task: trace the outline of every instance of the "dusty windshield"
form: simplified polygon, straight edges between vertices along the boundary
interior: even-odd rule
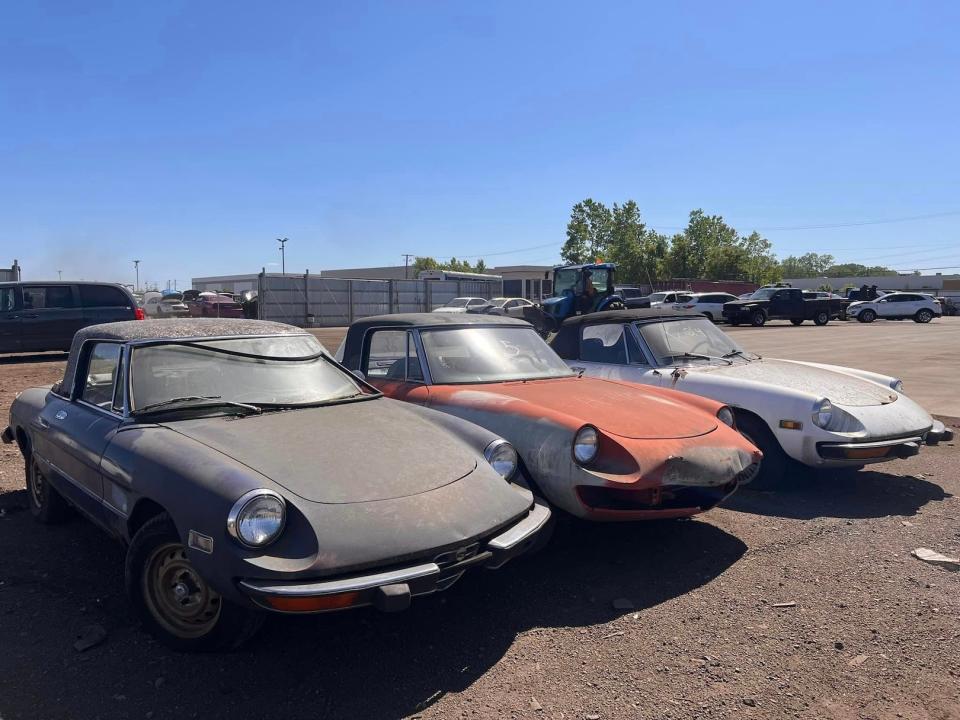
[[[504,326],[498,327],[424,330],[420,333],[427,363],[433,382],[439,384],[454,384],[566,377],[572,375],[572,371],[540,337],[533,328]]]
[[[717,362],[728,363],[733,361],[753,359],[759,357],[744,350],[727,335],[715,327],[711,321],[706,318],[692,318],[692,319],[643,324],[638,324],[638,330],[657,360],[657,364],[663,366]]]
[[[361,387],[352,376],[319,355],[322,346],[311,336],[283,336],[206,341],[175,342],[137,347],[133,349],[130,373],[131,411],[181,398],[216,398],[227,402],[290,406],[315,404],[347,398],[362,392]]]

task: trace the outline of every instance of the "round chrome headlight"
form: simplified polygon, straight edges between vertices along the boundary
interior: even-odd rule
[[[228,516],[227,527],[229,534],[243,544],[252,547],[263,547],[270,544],[278,538],[285,525],[285,502],[281,496],[270,490],[261,489],[248,492],[235,503]]]
[[[487,461],[498,474],[505,479],[509,480],[515,472],[518,466],[518,455],[515,449],[508,441],[501,439],[497,439],[490,443],[484,451],[484,455]]]
[[[717,417],[721,422],[730,427],[735,427],[735,420],[733,411],[728,406],[724,406],[717,412]]]
[[[576,461],[581,464],[588,464],[594,460],[597,454],[599,447],[599,435],[597,429],[589,425],[586,425],[579,429],[575,436],[573,446],[573,454]]]
[[[827,428],[832,420],[833,414],[833,408],[831,402],[827,399],[823,399],[814,405],[812,415],[812,419],[815,425],[822,428]]]
[[[902,380],[897,379],[890,383],[891,389],[898,393],[904,393],[904,388]]]

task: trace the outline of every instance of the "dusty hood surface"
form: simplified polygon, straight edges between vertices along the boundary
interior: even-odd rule
[[[703,435],[716,429],[718,422],[707,413],[683,403],[646,392],[642,387],[630,387],[594,378],[585,377],[486,384],[435,386],[431,389],[431,402],[435,399],[442,404],[453,404],[524,415],[534,419],[566,416],[575,419],[576,424],[589,423],[604,431],[625,437],[639,439],[685,438]]]
[[[687,368],[693,371],[708,373],[713,377],[728,376],[733,380],[753,381],[786,388],[829,398],[836,405],[855,407],[882,405],[895,401],[897,397],[893,391],[875,383],[850,375],[830,370],[778,359],[764,359],[730,366],[703,368]],[[682,382],[676,389],[682,389]]]
[[[453,483],[471,473],[477,466],[476,456],[461,442],[396,401],[382,398],[339,405],[250,416],[239,419],[216,417],[163,423],[166,427],[191,438],[237,460],[305,499],[322,503],[350,503],[392,499],[419,494]]]

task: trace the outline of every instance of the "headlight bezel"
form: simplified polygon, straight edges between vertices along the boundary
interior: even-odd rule
[[[732,408],[725,405],[718,410],[716,416],[720,422],[727,426],[735,429],[736,427],[735,415]],[[729,415],[729,422],[724,418]]]
[[[274,543],[282,534],[285,528],[287,519],[287,505],[283,496],[276,492],[265,488],[260,488],[249,491],[240,497],[231,508],[227,518],[227,528],[228,534],[244,547],[254,549],[261,549]],[[261,543],[255,543],[242,536],[240,528],[244,513],[250,505],[262,498],[270,498],[278,501],[281,509],[281,519],[278,527],[274,533]]]
[[[599,453],[600,439],[600,431],[594,426],[589,424],[585,424],[576,431],[571,447],[571,454],[576,464],[583,466],[588,466],[595,461]],[[584,433],[592,433],[593,437],[592,447],[594,452],[587,457],[582,457],[578,452],[578,445],[589,446],[590,443],[580,443],[581,437]]]
[[[828,429],[833,419],[834,413],[834,407],[828,398],[823,398],[812,405],[812,421],[815,426],[824,429]],[[827,417],[823,421],[823,416]]]
[[[510,481],[516,474],[519,468],[519,455],[514,446],[508,441],[502,438],[497,438],[487,445],[483,453],[485,459],[492,469],[506,481]],[[505,474],[499,471],[495,465],[496,459],[496,454],[508,451],[512,454],[512,468],[509,473]]]

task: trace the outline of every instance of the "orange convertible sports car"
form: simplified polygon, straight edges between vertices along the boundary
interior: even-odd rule
[[[456,415],[497,433],[513,445],[535,486],[552,504],[576,516],[596,520],[624,520],[683,517],[711,509],[757,472],[762,454],[735,430],[732,411],[717,401],[669,390],[581,376],[569,368],[524,320],[486,315],[423,313],[367,317],[351,325],[337,358],[388,396]],[[503,449],[488,447],[488,454],[510,454],[515,451],[504,443]]]

